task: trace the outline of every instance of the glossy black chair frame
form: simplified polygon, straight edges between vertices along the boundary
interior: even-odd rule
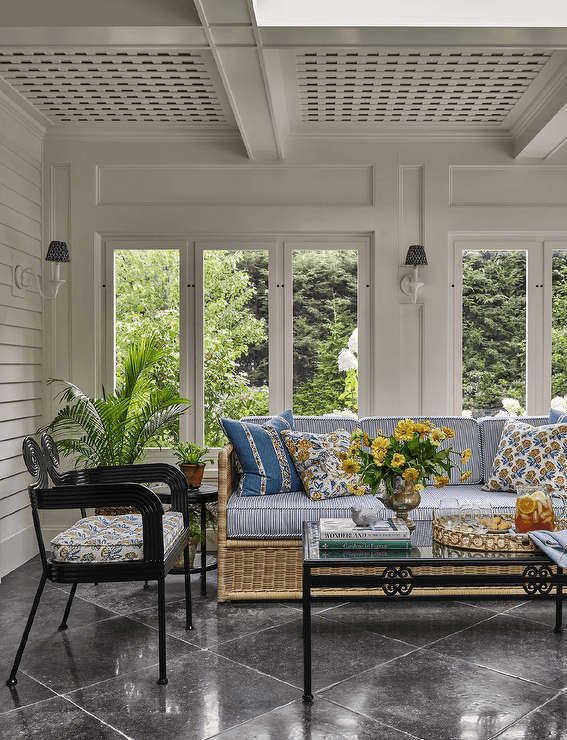
[[[166,662],[165,578],[183,552],[184,568],[186,615],[186,629],[193,629],[191,603],[189,555],[189,509],[187,499],[187,483],[184,475],[176,468],[167,464],[147,464],[79,469],[58,473],[59,458],[56,446],[50,436],[43,434],[41,448],[33,437],[26,437],[23,442],[23,454],[27,469],[37,480],[28,487],[33,522],[43,569],[41,578],[7,684],[11,686],[17,683],[16,676],[40,601],[46,581],[72,584],[60,629],[66,629],[77,584],[131,581],[158,581],[158,594],[159,684],[167,684]],[[48,557],[44,544],[39,514],[40,510],[69,509],[80,509],[83,517],[87,508],[112,507],[118,506],[135,507],[142,516],[144,560],[121,562],[57,562]],[[165,483],[171,491],[171,510],[183,513],[184,528],[176,541],[164,552],[162,519],[163,505],[157,495],[145,485],[152,482]],[[55,485],[48,487],[48,475]]]

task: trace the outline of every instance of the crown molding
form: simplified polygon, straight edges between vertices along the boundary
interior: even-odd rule
[[[60,124],[50,128],[45,136],[46,140],[53,141],[71,140],[76,141],[153,141],[158,140],[162,142],[197,141],[241,141],[240,133],[233,129],[191,129],[182,124],[147,125],[143,124],[99,124]]]
[[[20,105],[3,91],[0,88],[0,108],[7,113],[33,134],[43,139],[46,133],[46,128],[20,107]]]

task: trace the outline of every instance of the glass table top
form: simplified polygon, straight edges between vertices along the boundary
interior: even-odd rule
[[[319,550],[319,527],[317,521],[304,522],[303,545],[304,561],[326,562],[330,565],[354,560],[359,564],[363,561],[380,561],[384,563],[394,560],[402,560],[413,561],[415,566],[418,561],[424,565],[429,561],[437,564],[441,561],[467,562],[483,560],[487,565],[491,562],[500,563],[504,559],[514,563],[519,563],[538,561],[549,562],[547,556],[539,550],[531,552],[481,551],[450,547],[432,540],[432,521],[416,521],[416,527],[411,536],[412,548],[407,550],[396,549],[364,550]]]

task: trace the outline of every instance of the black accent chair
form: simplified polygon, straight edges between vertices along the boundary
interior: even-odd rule
[[[193,629],[191,603],[189,556],[189,510],[187,500],[187,483],[184,475],[176,468],[167,464],[147,464],[79,469],[58,473],[59,458],[56,446],[51,437],[43,434],[41,448],[33,437],[26,437],[23,442],[23,455],[28,470],[37,480],[28,487],[32,514],[43,570],[41,578],[7,684],[11,687],[17,683],[16,676],[46,581],[72,584],[62,621],[58,629],[65,629],[75,593],[78,584],[130,581],[158,581],[159,684],[167,684],[166,664],[165,578],[183,552],[185,563],[184,569],[186,612],[186,630]],[[141,513],[143,532],[143,560],[100,562],[59,562],[49,558],[44,545],[39,514],[41,509],[80,509],[83,517],[87,508],[113,507],[118,506],[134,507]],[[170,510],[183,514],[183,528],[165,552],[162,526],[163,506],[158,496],[145,485],[153,482],[166,483],[170,490],[171,498]],[[55,484],[48,489],[48,474]]]

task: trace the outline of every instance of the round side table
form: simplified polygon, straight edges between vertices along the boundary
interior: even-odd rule
[[[188,488],[187,495],[187,500],[190,505],[200,505],[200,525],[202,534],[206,532],[206,504],[218,501],[218,488],[211,485],[202,485],[198,488],[192,489]],[[200,573],[201,577],[201,594],[206,596],[206,572],[216,569],[218,566],[216,557],[207,554],[206,545],[206,535],[201,544],[201,550],[195,556],[195,564],[190,570],[190,574]],[[159,493],[159,498],[165,503],[170,503],[171,497],[169,493]],[[174,568],[170,570],[170,574],[183,574],[183,568]]]
[[[194,489],[188,489],[188,504],[197,504],[200,506],[201,528],[201,533],[206,533],[206,504],[218,501],[218,488],[211,485],[202,485],[198,488]],[[218,565],[216,557],[207,554],[206,545],[206,535],[201,543],[200,553],[196,554],[195,559],[200,558],[200,563],[191,568],[191,573],[195,573],[199,572],[201,575],[201,594],[206,596],[206,572],[216,569]]]

